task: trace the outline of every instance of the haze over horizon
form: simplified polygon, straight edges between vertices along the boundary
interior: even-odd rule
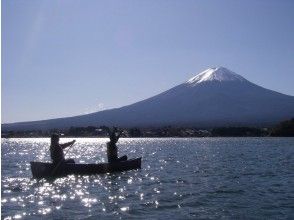
[[[160,2],[156,1],[137,2],[133,1],[87,1],[8,1],[2,0],[2,123],[37,120],[73,116],[126,105],[145,99],[171,88],[187,80],[209,67],[224,66],[239,74],[248,80],[263,87],[289,95],[294,95],[294,65],[293,61],[294,41],[293,21],[294,17],[294,1],[245,1],[228,1],[224,2],[208,1],[186,1],[184,5],[181,1]]]

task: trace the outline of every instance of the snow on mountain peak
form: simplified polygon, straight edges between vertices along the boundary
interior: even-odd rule
[[[243,77],[231,71],[226,68],[222,67],[218,67],[214,68],[210,68],[198,74],[190,79],[185,83],[190,84],[196,84],[208,81],[217,81],[221,82],[226,81],[247,81]]]

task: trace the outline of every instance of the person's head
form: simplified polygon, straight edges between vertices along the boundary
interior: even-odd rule
[[[51,136],[51,144],[58,144],[59,142],[59,135],[55,133],[54,132]]]

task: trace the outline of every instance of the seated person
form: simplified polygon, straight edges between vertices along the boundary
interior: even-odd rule
[[[59,135],[57,134],[52,134],[51,137],[51,141],[50,150],[51,158],[53,162],[53,163],[57,164],[61,162],[62,163],[75,163],[73,159],[69,159],[65,160],[64,155],[63,149],[64,149],[74,144],[75,142],[75,140],[72,141],[67,143],[61,144],[59,144]]]
[[[108,135],[109,133],[110,142],[107,143],[107,154],[108,162],[111,163],[116,162],[123,161],[127,160],[127,156],[125,155],[119,158],[118,157],[118,149],[116,145],[117,142],[122,132],[123,131],[118,131],[116,127],[115,126],[111,132],[109,128],[107,128]]]

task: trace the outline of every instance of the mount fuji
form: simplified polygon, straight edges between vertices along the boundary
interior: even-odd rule
[[[267,89],[261,87],[247,80],[241,76],[223,67],[210,68],[200,73],[183,83],[160,94],[136,103],[122,107],[79,116],[46,120],[29,122],[21,122],[1,125],[3,130],[27,130],[61,128],[67,128],[71,126],[99,126],[104,125],[111,126],[132,127],[136,126],[141,127],[152,127],[169,125],[202,127],[233,126],[270,126],[280,121],[294,117],[294,97],[286,95]]]

